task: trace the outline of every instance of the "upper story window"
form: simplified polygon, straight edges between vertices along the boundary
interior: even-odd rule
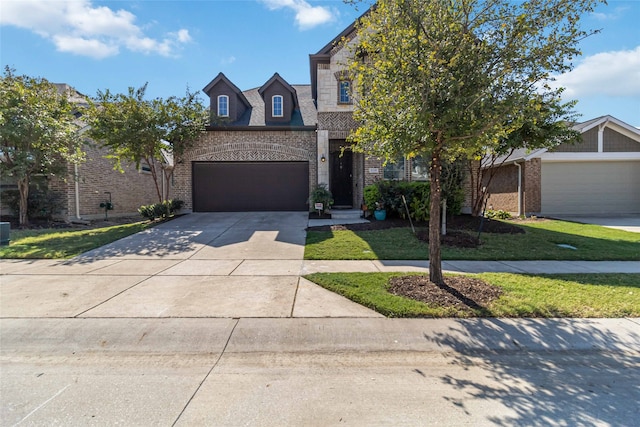
[[[228,117],[229,115],[229,97],[226,95],[220,95],[217,99],[217,115],[221,117]]]
[[[351,102],[351,82],[347,80],[343,80],[339,81],[339,103],[342,104],[350,104]]]
[[[275,117],[283,117],[283,96],[279,95],[276,95],[272,97],[272,116]]]
[[[384,167],[383,172],[383,179],[388,180],[403,180],[405,176],[405,164],[404,157],[401,156],[393,162],[389,161]]]

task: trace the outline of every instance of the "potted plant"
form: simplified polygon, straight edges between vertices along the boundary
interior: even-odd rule
[[[382,221],[386,219],[386,210],[382,201],[378,201],[374,203],[376,207],[374,213],[375,220]]]

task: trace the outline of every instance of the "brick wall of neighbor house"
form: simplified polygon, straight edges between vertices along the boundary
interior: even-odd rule
[[[524,167],[524,177],[523,181],[524,191],[524,202],[523,211],[525,215],[538,215],[541,211],[541,159],[535,158],[525,162]]]
[[[109,197],[105,192],[111,192],[111,198],[114,208],[107,214],[113,217],[120,216],[137,215],[138,208],[142,205],[159,202],[154,182],[150,173],[138,171],[134,164],[127,163],[123,164],[124,173],[113,169],[113,162],[105,157],[108,153],[107,149],[98,147],[92,144],[84,147],[86,154],[86,161],[78,166],[78,180],[80,213],[81,219],[94,219],[104,217],[104,209],[98,206]],[[74,168],[72,164],[68,169],[68,177],[66,181],[60,180],[52,180],[49,186],[64,195],[64,210],[61,214],[61,218],[69,221],[76,218]]]
[[[174,171],[174,198],[185,201],[184,210],[189,211],[193,209],[192,190],[192,161],[309,161],[309,179],[310,191],[316,186],[317,178],[316,141],[316,131],[278,131],[261,128],[259,132],[246,130],[230,131],[214,130],[205,132],[192,150],[185,153],[183,159],[176,163]]]
[[[515,165],[506,165],[495,169],[489,183],[489,176],[490,172],[487,170],[483,177],[484,184],[487,188],[489,195],[486,206],[489,210],[502,210],[513,213],[517,213],[518,209],[518,201],[517,176],[518,170]]]
[[[514,214],[518,214],[518,169],[514,164],[498,167],[488,187],[489,195],[487,205],[487,209],[498,210],[503,210]],[[526,161],[521,164],[522,170],[522,212],[526,215],[538,214],[541,210],[541,160],[537,158]],[[488,179],[488,174],[485,173],[484,178],[485,186]]]

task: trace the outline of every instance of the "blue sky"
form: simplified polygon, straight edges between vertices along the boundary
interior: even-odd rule
[[[148,81],[148,97],[165,97],[184,94],[186,87],[200,91],[221,71],[242,90],[259,87],[277,72],[291,84],[307,84],[310,80],[308,55],[319,51],[363,12],[339,0],[183,0],[98,1],[94,0],[0,0],[0,63],[14,68],[20,74],[44,77],[53,82],[69,84],[86,95],[94,96],[99,89],[125,93],[129,86],[138,87]],[[583,19],[583,27],[602,29],[600,34],[585,39],[581,44],[583,56],[576,61],[573,72],[558,77],[558,82],[566,88],[567,99],[578,99],[577,110],[584,120],[608,114],[640,128],[640,0],[611,0]]]

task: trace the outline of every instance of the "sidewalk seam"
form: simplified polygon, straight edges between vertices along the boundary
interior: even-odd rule
[[[173,423],[172,422],[172,427],[175,426],[192,401],[212,372],[216,367],[222,358],[237,326],[239,322],[240,318],[235,318],[235,323],[219,356],[216,360],[213,365],[198,385],[196,389],[193,393],[180,412]]]

